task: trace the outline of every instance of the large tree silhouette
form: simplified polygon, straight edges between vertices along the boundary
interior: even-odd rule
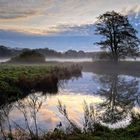
[[[98,41],[97,44],[103,46],[100,48],[110,51],[111,57],[114,61],[118,61],[121,57],[125,58],[126,56],[133,57],[138,55],[139,50],[138,46],[140,43],[140,41],[137,36],[136,37],[137,32],[128,21],[128,17],[120,14],[113,11],[109,12],[107,12],[102,15],[99,16],[97,21],[96,24],[96,34],[103,36],[103,41],[102,39],[99,43]]]

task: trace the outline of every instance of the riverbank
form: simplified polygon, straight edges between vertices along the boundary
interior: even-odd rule
[[[0,70],[0,96],[2,100],[1,99],[1,104],[2,104],[8,100],[10,99],[11,101],[11,97],[18,98],[22,98],[29,94],[34,92],[53,93],[57,93],[58,89],[58,85],[60,80],[64,80],[69,79],[72,77],[77,77],[81,76],[81,69],[79,66],[75,65],[70,65],[67,67],[62,66],[44,65],[17,65],[8,64],[4,65],[1,65]]]

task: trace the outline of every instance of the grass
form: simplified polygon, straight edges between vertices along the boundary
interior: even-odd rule
[[[42,138],[45,140],[57,140],[55,139],[62,140],[140,140],[140,114],[136,114],[132,112],[131,115],[132,120],[130,124],[126,127],[125,128],[111,129],[107,127],[102,125],[98,122],[96,122],[96,120],[94,117],[94,109],[90,108],[85,104],[84,114],[86,115],[84,120],[85,122],[89,122],[91,123],[86,123],[86,125],[83,125],[83,129],[76,127],[76,124],[72,124],[74,123],[69,119],[66,108],[60,103],[59,103],[60,113],[66,118],[69,123],[70,127],[69,125],[65,132],[63,129],[54,129],[54,131],[52,132],[47,132],[45,136]],[[91,125],[92,124],[94,125]]]
[[[11,99],[11,96],[16,98],[19,97],[24,97],[30,93],[40,91],[46,93],[56,93],[58,90],[58,85],[60,80],[69,79],[74,76],[75,77],[81,76],[81,68],[76,65],[74,65],[67,67],[60,66],[42,65],[16,65],[9,64],[5,65],[1,65],[0,68],[0,97],[3,99],[0,104],[4,103],[3,102],[3,101]]]
[[[2,79],[6,77],[11,77],[15,79],[16,79],[20,76],[24,74],[25,75],[29,76],[31,78],[35,76],[44,74],[49,73],[51,72],[52,68],[51,66],[39,65],[12,65],[8,64],[10,65],[1,65],[0,70],[0,79]]]
[[[94,127],[94,132],[89,132],[85,133],[81,130],[82,131],[78,133],[72,132],[71,134],[67,134],[60,130],[55,130],[55,131],[51,133],[47,133],[45,137],[44,135],[44,140],[53,140],[57,139],[62,140],[140,140],[140,118],[139,114],[136,118],[136,116],[134,116],[130,125],[129,125],[125,128],[114,129],[110,129],[99,124],[95,124]]]

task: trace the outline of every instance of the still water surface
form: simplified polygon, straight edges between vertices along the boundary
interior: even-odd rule
[[[67,122],[63,115],[59,112],[58,107],[58,101],[65,105],[70,119],[75,122],[78,126],[82,127],[84,120],[84,102],[93,107],[95,111],[96,120],[111,128],[115,128],[124,127],[130,123],[131,119],[130,114],[132,110],[140,113],[140,78],[136,77],[129,76],[123,75],[96,75],[98,74],[84,72],[81,77],[77,79],[73,79],[66,81],[62,81],[59,87],[59,91],[57,94],[53,95],[38,93],[31,94],[25,98],[16,102],[15,102],[10,105],[5,106],[6,111],[11,123],[13,129],[17,124],[23,127],[25,126],[25,122],[23,114],[23,111],[25,111],[28,119],[30,127],[34,127],[34,123],[33,121],[32,114],[34,110],[36,111],[38,128],[42,130],[46,129],[51,130],[55,128],[61,121],[64,127],[67,125]],[[33,104],[36,99],[37,106],[33,107]],[[2,121],[6,128],[7,123],[6,121]],[[3,114],[1,110],[1,117]],[[37,108],[39,104],[39,110]]]

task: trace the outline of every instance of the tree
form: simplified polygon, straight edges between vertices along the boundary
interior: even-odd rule
[[[11,60],[12,62],[27,63],[41,63],[45,62],[45,56],[44,55],[40,53],[35,50],[34,50],[27,49],[23,50],[23,52],[17,56],[12,58]]]
[[[128,17],[120,14],[113,11],[109,12],[107,12],[102,15],[99,16],[97,21],[96,24],[96,34],[103,36],[103,41],[102,39],[99,43],[98,41],[97,44],[102,46],[101,48],[111,52],[111,57],[114,61],[118,61],[120,57],[121,58],[125,58],[126,56],[131,57],[137,56],[139,52],[139,47],[140,41],[137,36],[136,37],[137,32],[128,21]]]

